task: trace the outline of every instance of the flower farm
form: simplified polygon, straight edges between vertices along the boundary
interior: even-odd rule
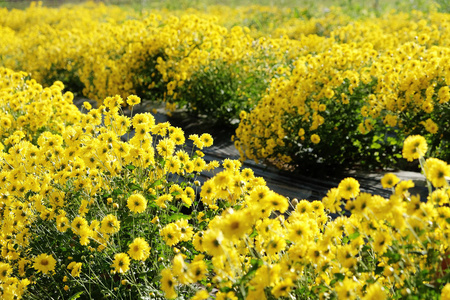
[[[0,299],[443,299],[450,299],[450,165],[450,14],[431,4],[426,10],[392,11],[355,17],[338,8],[319,10],[249,6],[236,8],[211,6],[204,10],[134,10],[97,3],[71,4],[52,9],[35,2],[24,10],[0,8]],[[243,164],[247,160],[295,171],[308,170],[320,165],[330,169],[351,168],[392,170],[406,166],[422,173],[427,183],[427,197],[409,192],[415,184],[386,171],[380,184],[391,192],[390,198],[363,192],[357,179],[346,177],[323,198],[313,201],[290,199],[269,189],[265,180]],[[208,118],[235,130],[233,141],[242,159],[206,160],[203,151],[214,144],[210,132],[186,135],[182,129],[167,122],[157,123],[152,112],[133,113],[133,108],[151,103],[165,104],[167,114],[182,109],[198,120]],[[97,106],[85,101],[83,108],[73,104],[75,96],[96,100]],[[206,180],[199,180],[204,171],[213,174]]]

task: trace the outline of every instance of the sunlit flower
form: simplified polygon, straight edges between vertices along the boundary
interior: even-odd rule
[[[100,231],[104,233],[112,234],[118,232],[120,228],[120,223],[114,215],[110,214],[109,213],[101,222]]]
[[[130,196],[127,201],[127,207],[134,213],[140,213],[144,212],[147,207],[147,201],[144,196],[143,196],[140,194],[134,194]]]
[[[414,161],[412,160],[417,159],[420,157],[424,156],[427,151],[428,147],[425,138],[419,135],[413,135],[407,137],[404,142],[403,151],[402,150],[403,157],[409,161]]]
[[[395,174],[391,173],[386,173],[381,180],[381,185],[382,183],[383,188],[391,188],[395,186],[400,180],[399,179]]]
[[[129,246],[129,251],[127,252],[130,257],[135,260],[139,260],[144,261],[149,257],[150,253],[150,249],[149,245],[145,240],[145,239],[137,237],[133,241]]]
[[[175,286],[177,283],[170,269],[164,269],[161,273],[162,278],[161,279],[161,288],[164,293],[165,293],[165,297],[169,299],[177,298],[177,294],[175,290]]]
[[[34,259],[34,263],[33,266],[36,271],[39,271],[45,274],[48,274],[49,272],[53,272],[55,268],[56,262],[52,255],[48,255],[44,253],[39,255]]]
[[[114,258],[112,266],[113,267],[115,272],[120,273],[122,274],[127,272],[129,269],[130,263],[130,259],[126,253],[118,253],[114,255]]]
[[[338,186],[339,194],[342,198],[347,199],[353,198],[357,196],[358,195],[360,191],[359,187],[360,187],[359,183],[356,179],[349,177],[350,178],[346,178],[340,182]]]

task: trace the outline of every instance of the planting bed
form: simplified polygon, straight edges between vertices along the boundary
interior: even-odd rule
[[[450,109],[450,14],[433,3],[414,10],[354,14],[335,8],[213,7],[201,10],[168,11],[164,10],[136,11],[95,3],[47,8],[36,2],[23,10],[0,9],[0,239],[0,298],[5,299],[408,299],[450,299],[450,188],[448,182],[450,175]]]

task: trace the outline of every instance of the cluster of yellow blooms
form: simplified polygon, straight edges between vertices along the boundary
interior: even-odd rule
[[[82,296],[100,298],[115,295],[119,298],[177,297],[178,293],[197,299],[271,299],[280,297],[326,299],[381,299],[414,296],[449,299],[450,245],[450,191],[446,177],[450,177],[450,166],[443,160],[424,156],[443,148],[449,126],[445,118],[450,98],[450,69],[449,64],[450,14],[398,13],[356,21],[336,10],[317,18],[291,19],[291,11],[254,7],[239,9],[212,8],[207,14],[194,11],[168,13],[156,12],[139,14],[100,4],[89,3],[55,10],[34,4],[24,11],[0,9],[0,63],[0,102],[0,298],[8,299],[26,298],[28,294],[65,298]],[[386,173],[381,184],[393,192],[389,199],[361,192],[358,181],[347,177],[320,201],[290,200],[272,191],[241,162],[227,159],[222,162],[223,169],[201,185],[196,177],[202,172],[217,169],[219,161],[206,162],[201,150],[214,142],[209,134],[189,136],[195,147],[191,154],[184,150],[185,132],[167,123],[156,124],[150,112],[128,117],[120,113],[122,105],[135,106],[142,100],[135,93],[197,108],[202,103],[189,102],[192,90],[218,82],[226,69],[234,70],[218,93],[227,95],[237,82],[238,98],[247,111],[241,111],[236,143],[243,159],[270,159],[280,166],[298,161],[313,152],[315,161],[325,153],[314,154],[315,149],[340,149],[350,155],[352,149],[362,152],[383,140],[376,134],[388,131],[397,135],[394,144],[401,144],[405,135],[402,156],[408,161],[418,160],[428,184],[428,199],[409,193],[414,183]],[[86,103],[84,115],[72,104],[73,96],[59,79],[100,103],[97,109]],[[268,15],[271,23],[262,29],[243,22]],[[255,91],[241,82],[254,86],[260,81],[269,88]],[[213,95],[207,87],[199,94]]]
[[[243,112],[237,133],[238,140],[236,144],[243,158],[258,159],[278,159],[281,164],[302,161],[302,153],[321,148],[321,140],[325,147],[335,147],[351,153],[351,149],[343,149],[342,140],[348,140],[347,144],[360,143],[368,133],[382,136],[379,142],[384,142],[386,131],[397,130],[397,138],[413,133],[421,133],[433,140],[433,151],[447,146],[439,143],[448,128],[442,117],[446,111],[447,103],[450,99],[450,70],[447,63],[450,53],[448,42],[450,38],[450,15],[441,13],[424,14],[418,11],[408,14],[398,13],[375,19],[369,18],[333,29],[327,39],[327,50],[300,56],[294,63],[290,75],[273,79],[267,92],[255,108],[249,114]],[[363,150],[369,148],[361,147],[356,150]],[[376,137],[369,142],[377,142]],[[300,39],[307,44],[308,40]]]
[[[63,85],[59,82],[46,89],[22,73],[0,68],[1,148],[0,156],[1,258],[0,267],[1,295],[3,299],[20,298],[28,293],[51,293],[45,282],[57,287],[61,297],[67,298],[77,292],[93,297],[109,295],[164,295],[168,298],[177,298],[177,291],[184,291],[196,299],[207,299],[216,287],[215,299],[262,299],[306,295],[328,299],[336,296],[340,299],[384,299],[397,295],[441,295],[445,300],[450,286],[443,278],[447,278],[450,225],[449,191],[446,177],[450,175],[450,166],[442,160],[424,157],[428,147],[424,137],[416,135],[406,138],[402,156],[408,160],[420,159],[431,191],[426,202],[407,191],[415,185],[412,181],[400,181],[394,174],[386,174],[382,180],[383,187],[392,189],[393,193],[389,199],[361,192],[359,184],[354,178],[346,178],[320,201],[290,200],[268,189],[263,178],[255,177],[251,169],[242,169],[239,161],[224,159],[223,169],[201,186],[195,180],[195,174],[216,168],[220,163],[203,161],[201,149],[213,145],[210,134],[189,136],[198,150],[192,156],[179,148],[186,142],[183,131],[166,123],[156,124],[151,113],[138,114],[132,118],[119,114],[123,99],[119,96],[105,98],[103,105],[94,110],[86,103],[87,113],[82,115],[72,103],[71,92],[62,93]],[[329,213],[339,213],[343,207],[352,214],[331,219]],[[141,101],[135,95],[125,99],[131,107]],[[127,142],[121,140],[129,131],[131,124],[136,132]],[[193,208],[190,216],[179,213],[182,206]],[[35,116],[37,107],[43,110],[39,121]],[[182,288],[197,283],[195,290]]]
[[[410,194],[408,190],[414,186],[412,180],[400,181],[396,175],[388,172],[381,181],[384,188],[392,189],[392,196],[388,199],[360,191],[359,183],[353,177],[342,180],[338,187],[331,189],[322,201],[299,201],[288,211],[289,202],[265,188],[256,188],[243,198],[238,210],[229,209],[210,221],[207,229],[200,233],[201,241],[193,240],[196,249],[211,257],[214,275],[212,282],[218,285],[222,291],[217,293],[217,299],[268,299],[265,297],[289,297],[300,291],[304,298],[310,292],[318,293],[321,299],[372,299],[387,299],[399,295],[405,296],[412,295],[433,298],[429,292],[447,281],[438,281],[448,274],[450,225],[449,191],[446,179],[450,174],[450,165],[436,158],[423,159],[428,147],[423,136],[410,136],[404,142],[403,157],[409,160],[419,159],[424,162],[424,173],[430,184],[430,194],[426,201],[421,201],[420,196]],[[183,255],[175,257],[172,268],[164,270],[162,286],[168,298],[175,298],[175,284],[188,284],[199,280],[191,274],[191,264],[183,260]],[[343,216],[330,220],[327,213],[338,213],[343,206],[351,213],[350,217]],[[442,299],[449,299],[450,286],[448,282],[442,291]],[[207,299],[209,294],[199,290],[193,299]],[[268,218],[275,211],[284,214],[274,218]],[[431,290],[424,290],[419,284],[426,284]],[[417,274],[430,274],[427,279]]]
[[[267,52],[270,42],[266,41],[254,44],[247,28],[236,27],[228,29],[220,24],[217,17],[212,15],[183,13],[164,14],[160,12],[145,12],[141,15],[134,12],[127,12],[118,8],[91,3],[82,5],[62,7],[58,9],[47,8],[34,4],[24,11],[2,9],[0,13],[0,30],[5,39],[0,48],[1,61],[4,66],[14,69],[26,70],[41,82],[59,79],[72,84],[77,88],[83,87],[82,92],[86,97],[100,101],[112,94],[118,94],[124,98],[137,92],[152,94],[159,85],[164,84],[164,92],[176,101],[174,90],[182,85],[200,65],[207,66],[213,61],[222,61],[231,63],[241,60],[249,61],[259,51]],[[275,43],[270,49],[280,47]],[[280,50],[278,56],[283,54]]]
[[[86,114],[82,114],[72,103],[73,96],[71,92],[62,93],[64,86],[59,82],[46,89],[22,72],[17,73],[5,68],[0,68],[0,96],[1,148],[0,157],[1,233],[2,287],[2,299],[9,299],[22,295],[31,281],[28,277],[32,269],[47,275],[55,274],[55,266],[67,260],[67,275],[77,278],[85,267],[85,262],[73,261],[68,257],[58,257],[50,247],[60,238],[71,244],[76,241],[87,250],[77,250],[69,256],[74,257],[86,251],[107,253],[120,250],[123,245],[117,242],[120,228],[126,225],[125,217],[139,215],[145,211],[151,215],[152,210],[164,209],[178,202],[190,207],[195,199],[195,191],[191,186],[179,185],[174,180],[167,182],[169,174],[190,178],[204,170],[212,170],[219,164],[214,161],[206,163],[200,149],[193,156],[180,149],[175,149],[186,142],[182,130],[167,123],[156,124],[151,113],[137,114],[131,118],[119,114],[122,99],[118,96],[105,99],[105,105],[96,109],[89,108]],[[133,236],[132,242],[127,247],[127,253],[116,253],[112,264],[114,272],[124,273],[129,269],[130,258],[137,261],[145,261],[149,255],[150,246],[143,237]],[[209,134],[189,136],[198,149],[211,146],[213,141]],[[136,134],[127,142],[122,142],[121,137],[128,133],[132,124]],[[141,101],[135,95],[127,98],[128,105],[135,105]],[[44,250],[46,244],[53,253],[34,253]],[[148,226],[157,227],[157,217]],[[67,247],[63,241],[58,247]],[[128,232],[123,232],[126,237],[131,238]],[[149,198],[155,200],[149,204]],[[31,276],[37,278],[38,273]]]
[[[407,13],[396,12],[354,20],[338,9],[311,15],[297,10],[254,6],[240,8],[212,7],[205,11],[194,10],[167,12],[163,10],[138,13],[100,4],[89,3],[53,9],[34,4],[24,11],[0,9],[0,32],[4,41],[0,46],[0,60],[3,66],[28,72],[40,82],[62,81],[71,89],[99,102],[112,94],[125,98],[134,93],[143,98],[167,102],[168,110],[182,105],[201,114],[216,113],[216,118],[228,121],[239,116],[241,120],[236,133],[236,146],[240,151],[242,159],[270,160],[279,165],[291,164],[295,166],[308,157],[316,161],[322,159],[343,162],[345,154],[353,160],[364,160],[355,154],[371,148],[370,155],[391,156],[402,145],[384,138],[388,131],[400,141],[409,134],[422,134],[429,140],[431,151],[440,157],[448,156],[447,122],[442,121],[450,95],[450,69],[446,63],[449,55],[450,23],[449,14],[434,12],[425,13],[418,11]],[[341,140],[348,140],[352,147],[343,149]],[[328,153],[331,147],[336,153]]]

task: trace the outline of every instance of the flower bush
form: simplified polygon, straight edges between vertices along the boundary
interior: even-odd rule
[[[69,92],[62,94],[63,84],[57,82],[49,88],[44,88],[26,75],[1,68],[2,113],[1,192],[2,217],[1,230],[4,239],[2,243],[2,297],[10,300],[13,296],[67,298],[79,296],[94,298],[110,297],[119,293],[120,297],[135,298],[158,294],[158,279],[160,270],[177,249],[165,246],[164,240],[186,244],[193,236],[191,220],[201,219],[196,193],[199,185],[195,178],[205,169],[214,169],[219,163],[203,161],[201,150],[189,154],[179,147],[185,143],[184,132],[167,123],[155,124],[152,114],[139,114],[131,118],[119,114],[122,99],[118,96],[105,99],[105,106],[82,113],[71,103],[73,95]],[[191,136],[197,148],[201,149],[212,144],[212,138],[207,134]],[[131,123],[137,131],[128,142],[122,142],[121,137],[128,134]],[[130,105],[139,103],[138,98],[130,96],[127,100]],[[204,216],[212,217],[219,211],[217,207]],[[193,213],[183,214],[182,207]],[[173,231],[165,230],[170,223]]]
[[[287,164],[298,168],[319,163],[342,166],[358,162],[367,166],[378,166],[387,167],[395,165],[402,139],[410,134],[420,134],[426,137],[434,156],[448,161],[447,123],[443,117],[447,112],[447,102],[450,96],[448,88],[449,80],[447,68],[440,61],[446,57],[448,32],[442,29],[448,22],[448,14],[435,13],[426,16],[418,11],[410,15],[401,14],[388,16],[386,21],[370,19],[337,28],[330,34],[328,50],[303,55],[296,60],[289,76],[273,79],[268,91],[254,109],[244,113],[236,133],[238,140],[235,145],[240,149],[242,158],[271,161],[280,167]],[[401,35],[400,31],[409,33]]]
[[[405,139],[401,156],[409,161],[418,160],[428,184],[429,196],[424,200],[408,191],[415,185],[411,180],[401,181],[390,172],[381,179],[382,186],[393,191],[389,199],[361,192],[358,181],[350,177],[343,180],[320,201],[290,200],[270,190],[262,178],[255,177],[251,169],[242,168],[240,161],[226,159],[221,163],[224,168],[202,184],[197,179],[202,170],[213,170],[221,164],[217,161],[205,162],[201,150],[213,144],[210,134],[188,136],[196,145],[191,154],[184,151],[185,137],[183,131],[166,123],[156,124],[149,112],[128,117],[120,113],[123,99],[119,96],[105,98],[103,106],[93,110],[87,103],[84,115],[71,103],[73,93],[62,93],[64,86],[59,81],[46,89],[23,73],[0,68],[1,131],[0,174],[1,239],[0,274],[2,298],[116,298],[146,299],[150,298],[233,299],[266,299],[307,297],[313,299],[375,299],[424,297],[431,299],[444,298],[450,286],[449,245],[450,216],[448,182],[450,167],[444,160],[426,156],[430,149],[424,136],[412,135]],[[139,97],[131,96],[125,100],[131,106],[139,103]],[[130,131],[131,123],[136,130],[133,136]],[[35,109],[42,110],[37,119]]]
[[[433,156],[449,160],[447,110],[449,74],[444,63],[448,57],[449,14],[439,12],[430,4],[428,11],[390,12],[377,16],[365,13],[363,18],[353,18],[336,7],[326,11],[270,8],[257,6],[239,8],[211,7],[204,11],[194,10],[168,12],[161,10],[139,13],[101,4],[89,3],[52,9],[34,3],[24,11],[1,9],[0,14],[0,31],[5,42],[0,46],[0,62],[6,67],[31,73],[35,79],[49,87],[56,80],[62,81],[70,90],[101,102],[110,95],[118,95],[125,99],[133,93],[147,101],[166,101],[168,110],[184,107],[197,116],[213,116],[218,122],[239,127],[236,132],[236,147],[240,150],[242,159],[264,160],[283,168],[310,168],[319,162],[328,167],[358,164],[371,169],[398,165],[398,155],[402,140],[409,134],[420,134],[427,138]]]

